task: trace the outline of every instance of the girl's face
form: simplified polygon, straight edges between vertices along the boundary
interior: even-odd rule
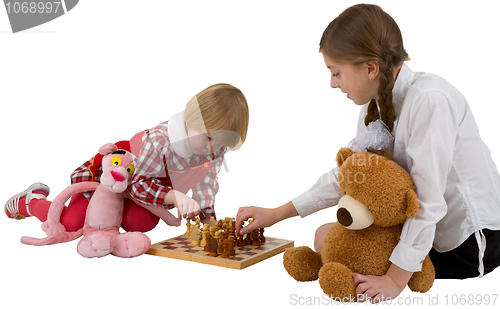
[[[208,132],[203,133],[196,130],[187,129],[188,140],[191,148],[195,154],[200,155],[206,155],[214,153],[218,151],[223,146],[221,142],[225,136],[225,130],[212,130]]]
[[[331,88],[340,88],[343,93],[347,93],[347,98],[353,100],[356,105],[363,105],[369,102],[373,99],[378,99],[378,95],[379,83],[377,78],[379,70],[378,63],[375,61],[363,63],[358,65],[336,62],[328,56],[323,53],[324,60],[327,67],[331,73]]]

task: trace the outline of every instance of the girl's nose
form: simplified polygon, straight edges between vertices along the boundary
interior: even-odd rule
[[[331,80],[330,86],[333,88],[339,88],[339,84],[337,80],[332,77]]]

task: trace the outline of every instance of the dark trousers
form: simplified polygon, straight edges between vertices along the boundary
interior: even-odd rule
[[[458,247],[448,252],[440,253],[433,249],[430,251],[429,255],[434,265],[436,272],[436,279],[465,279],[479,276],[479,249],[474,233],[467,240]],[[490,272],[500,265],[500,231],[495,231],[484,229],[482,231],[486,239],[486,247],[483,260],[484,266],[484,275]]]

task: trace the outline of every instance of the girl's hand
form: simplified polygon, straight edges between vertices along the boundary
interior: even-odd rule
[[[291,217],[298,216],[298,213],[291,201],[276,208],[269,209],[252,206],[248,207],[243,207],[239,209],[236,218],[236,225],[237,233],[243,235],[248,233],[255,229],[269,227],[273,225],[278,222]],[[249,218],[253,218],[253,222],[244,228],[240,229],[243,222],[249,219]]]
[[[174,190],[170,190],[167,194],[164,204],[174,204],[178,211],[178,218],[184,218],[188,217],[194,221],[199,214],[201,210],[199,204],[194,200],[181,192]]]
[[[258,207],[254,206],[248,207],[241,207],[238,211],[236,218],[236,229],[238,234],[244,235],[253,230],[259,228],[263,228],[271,226],[278,221],[276,215],[276,209],[271,209]],[[253,222],[244,228],[241,228],[242,223],[250,218],[253,218]]]
[[[372,303],[378,303],[386,300],[395,298],[403,291],[407,284],[413,273],[400,268],[394,264],[392,264],[385,275],[381,276],[363,275],[355,273],[353,275],[353,281],[356,286],[356,292],[359,302],[364,302],[369,299]]]
[[[386,275],[380,276],[363,275],[355,273],[353,276],[354,283],[357,285],[356,292],[357,297],[358,295],[358,302],[362,303],[369,300],[373,303],[378,303],[385,300],[389,299],[393,299],[399,295],[403,289],[399,289],[395,283],[390,277]]]

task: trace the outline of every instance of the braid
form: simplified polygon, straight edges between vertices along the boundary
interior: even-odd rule
[[[384,61],[381,62],[380,68],[379,79],[380,85],[378,93],[379,97],[380,118],[389,128],[391,133],[394,125],[395,115],[395,111],[393,103],[393,96],[392,91],[395,83],[392,60],[392,56],[384,53]]]
[[[374,121],[375,121],[380,118],[379,109],[378,111],[377,103],[375,99],[372,99],[369,104],[368,106],[367,113],[364,120],[365,126]]]
[[[388,54],[384,53],[384,59],[379,62],[379,82],[380,84],[378,92],[379,100],[371,100],[368,106],[367,113],[364,120],[365,126],[378,119],[381,119],[389,128],[391,133],[394,125],[395,115],[395,111],[393,103],[393,96],[392,92],[395,82],[393,71],[392,56]]]

